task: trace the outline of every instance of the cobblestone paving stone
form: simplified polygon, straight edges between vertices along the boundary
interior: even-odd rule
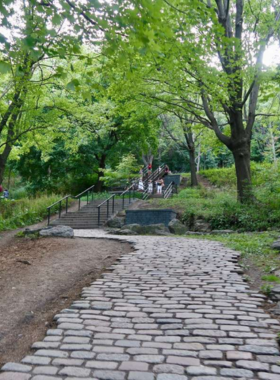
[[[276,339],[280,324],[262,309],[263,295],[251,290],[243,279],[238,262],[238,253],[215,242],[169,237],[111,236],[106,237],[132,242],[136,251],[123,256],[98,280],[89,287],[83,289],[82,298],[74,302],[70,308],[63,310],[56,316],[57,328],[48,330],[44,340],[33,345],[35,355],[27,356],[20,363],[7,363],[2,368],[0,380],[87,380],[91,379],[120,380],[235,380],[249,379],[280,380],[280,361],[279,350]],[[78,230],[74,235],[85,237],[105,237],[104,231],[94,230]]]

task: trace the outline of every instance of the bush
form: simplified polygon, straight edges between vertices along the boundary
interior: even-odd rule
[[[240,204],[237,200],[236,191],[229,189],[225,191],[218,189],[200,188],[202,189],[190,189],[188,188],[181,191],[178,195],[174,195],[173,198],[159,201],[161,207],[167,207],[174,208],[182,214],[182,221],[188,225],[192,225],[194,218],[201,218],[209,222],[212,229],[230,229],[242,231],[263,231],[271,229],[280,228],[280,195],[274,193],[268,194],[268,191],[264,189],[256,189],[257,204]]]
[[[251,162],[252,185],[255,187],[265,186],[267,191],[273,192],[275,191],[280,192],[280,167],[277,165],[269,163],[259,163]],[[236,180],[235,167],[233,166],[228,168],[202,170],[199,174],[205,177],[214,185],[221,188],[225,187],[229,187],[236,188]]]
[[[16,199],[14,200],[25,198],[27,198],[28,194],[27,189],[24,187],[20,187],[20,188],[13,190],[10,191],[10,199]]]
[[[0,231],[8,230],[17,228],[36,223],[44,219],[47,215],[47,207],[61,198],[61,196],[56,195],[46,196],[46,195],[39,198],[30,199],[26,198],[18,200],[8,200],[0,199]]]

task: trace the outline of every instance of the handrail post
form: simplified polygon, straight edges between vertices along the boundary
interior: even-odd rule
[[[87,205],[89,201],[89,192],[87,192]]]
[[[107,220],[109,217],[109,198],[107,201]]]
[[[68,196],[66,199],[66,215],[68,211]]]
[[[124,209],[124,193],[122,197],[123,198],[122,201],[122,209]]]
[[[112,199],[112,214],[114,214],[115,202],[115,194]]]
[[[79,201],[78,210],[80,210],[81,201],[81,197],[79,197]]]
[[[59,204],[59,219],[61,216],[61,207],[62,201],[60,201]]]
[[[100,226],[100,205],[98,208],[98,226]]]
[[[129,205],[131,202],[131,189],[129,189]]]
[[[93,189],[91,189],[92,196],[91,199],[93,202]]]
[[[48,208],[48,227],[50,223],[50,208]]]

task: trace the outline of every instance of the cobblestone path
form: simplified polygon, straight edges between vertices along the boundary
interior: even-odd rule
[[[34,344],[35,353],[22,359],[21,364],[7,363],[2,369],[0,380],[83,380],[94,379],[117,380],[212,380],[247,379],[280,380],[280,360],[276,334],[280,329],[278,322],[270,317],[262,308],[263,296],[249,289],[248,285],[243,281],[237,261],[239,254],[215,242],[167,237],[118,236],[114,238],[133,242],[137,251],[125,255],[99,280],[83,290],[82,298],[56,316],[57,328],[49,330],[44,340]],[[76,231],[81,236],[103,236],[103,231]]]

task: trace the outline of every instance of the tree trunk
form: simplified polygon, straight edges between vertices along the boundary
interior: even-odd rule
[[[0,154],[0,184],[2,184],[4,178],[4,174],[7,161],[10,153],[12,149],[12,146],[8,145],[7,144],[2,154]]]
[[[149,151],[147,154],[142,154],[142,159],[146,167],[147,165],[148,167],[148,165],[153,163],[153,157],[154,159],[153,153],[152,155],[150,148]]]
[[[198,186],[198,182],[196,172],[195,152],[195,151],[196,150],[192,149],[190,150],[189,151],[190,163],[191,181],[191,186],[193,187]]]
[[[95,192],[102,192],[103,188],[103,181],[101,180],[104,176],[104,172],[99,170],[98,173],[98,177],[97,182],[95,186]],[[103,154],[102,154],[99,160],[99,169],[105,169],[106,159],[107,155]]]
[[[17,116],[18,118],[18,113],[13,115],[12,116],[11,121],[10,121],[7,134],[6,143],[3,151],[0,155],[0,185],[3,181],[5,169],[8,159],[9,156],[13,146],[12,139],[14,135],[14,126],[16,122]]]
[[[201,151],[201,145],[199,142],[198,149],[197,162],[196,160],[197,164],[196,170],[198,174],[200,170]]]
[[[245,203],[252,202],[254,198],[252,190],[251,174],[250,165],[250,144],[246,141],[241,145],[237,148],[233,149],[232,152],[234,157],[236,174],[237,180],[237,187],[238,199],[241,203]]]
[[[186,140],[187,147],[189,154],[190,161],[191,181],[191,186],[193,187],[198,186],[198,182],[196,172],[195,150],[195,145],[194,141],[193,134],[190,128],[187,128],[187,131],[184,131],[185,140]]]
[[[275,144],[275,140],[272,128],[272,123],[270,123],[269,126],[270,135],[271,139],[271,145],[272,149],[273,161],[275,163],[277,163],[276,149]]]

